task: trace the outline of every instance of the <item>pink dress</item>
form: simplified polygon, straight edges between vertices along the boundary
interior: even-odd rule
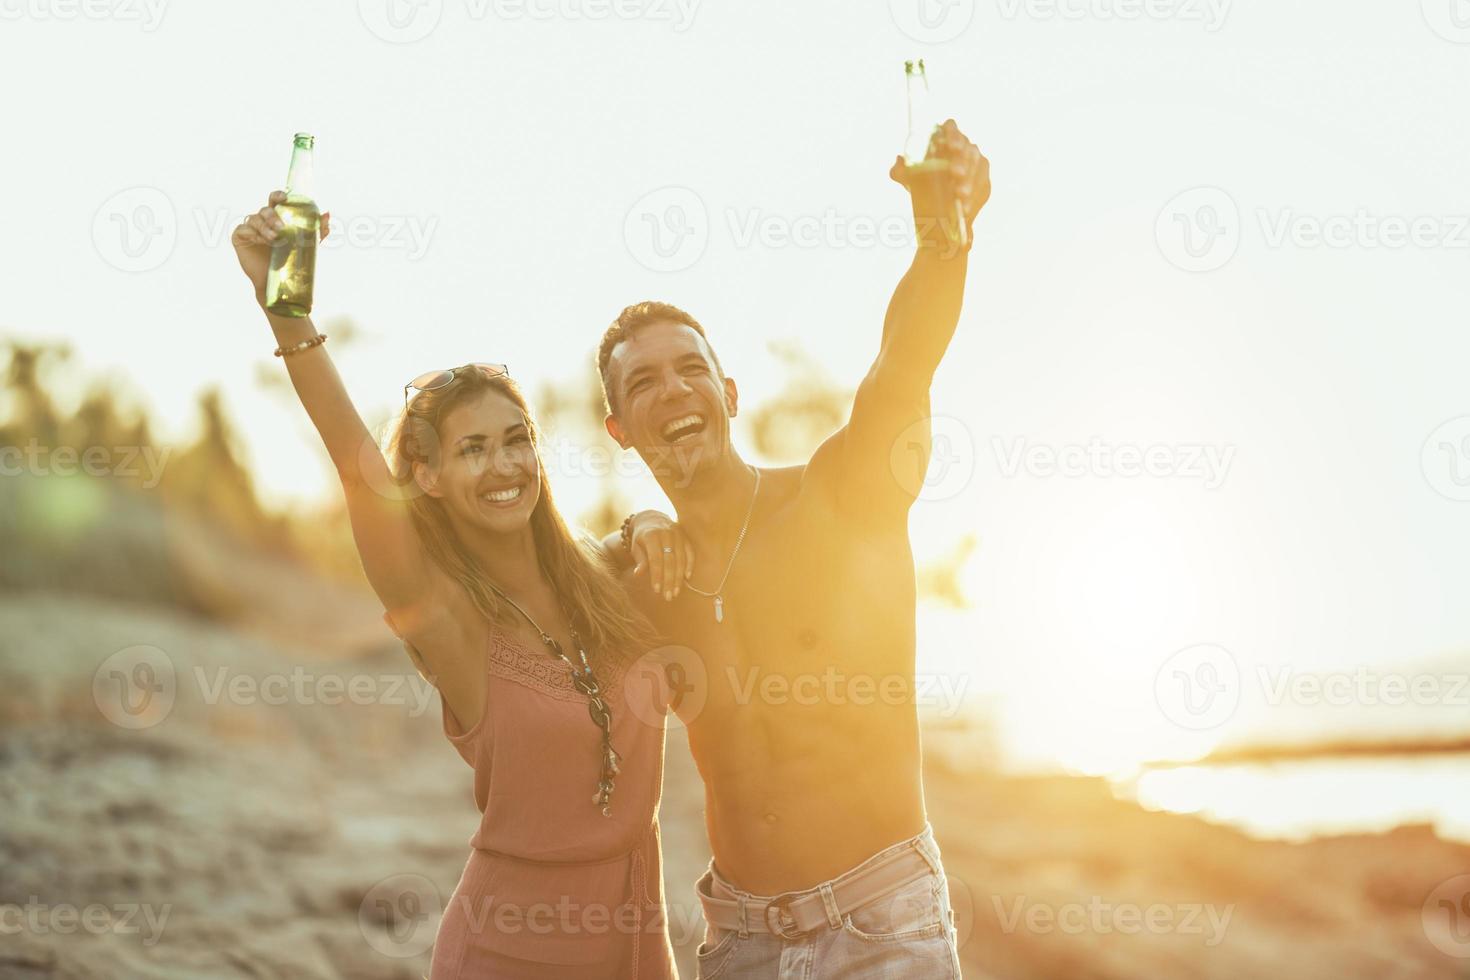
[[[486,658],[487,690],[481,721],[465,732],[443,703],[444,733],[474,771],[474,797],[483,817],[470,841],[472,852],[458,885],[446,905],[433,952],[430,980],[491,977],[621,980],[669,980],[677,977],[664,909],[658,812],[666,731],[662,713],[648,706],[664,702],[661,674],[623,665],[597,671],[612,718],[612,745],[622,758],[608,817],[593,803],[600,772],[600,731],[589,715],[587,697],[573,690],[567,666],[543,648],[532,648],[505,629],[493,623]]]

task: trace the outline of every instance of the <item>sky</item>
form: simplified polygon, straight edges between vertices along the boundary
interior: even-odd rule
[[[1411,725],[1465,731],[1470,713],[1447,689],[1470,657],[1470,330],[1470,189],[1463,95],[1470,80],[1470,4],[1457,0],[1376,4],[1322,0],[897,0],[859,3],[704,0],[365,0],[337,3],[0,0],[0,76],[7,92],[6,229],[0,240],[0,333],[71,342],[75,355],[56,397],[75,402],[89,379],[118,378],[174,438],[190,436],[199,391],[217,385],[242,429],[251,470],[270,502],[315,504],[335,493],[325,456],[299,408],[259,384],[258,373],[282,370],[228,243],[229,229],[284,181],[293,132],[316,135],[316,195],[344,236],[319,256],[317,322],[350,316],[362,335],[333,353],[359,407],[376,426],[400,404],[403,381],[425,370],[473,360],[504,362],[531,385],[580,377],[606,324],[630,301],[664,298],[696,314],[751,405],[783,387],[771,342],[800,343],[840,385],[855,386],[875,356],[886,301],[909,259],[906,198],[886,174],[906,135],[903,60],[925,58],[934,99],[992,159],[994,196],[977,223],[965,314],[932,391],[939,458],[910,523],[920,559],[943,555],[966,533],[981,543],[962,574],[972,609],[926,616],[924,669],[965,677],[971,698],[998,700],[1012,727],[1085,769],[1173,741],[1180,752],[1246,731]],[[1339,677],[1367,666],[1374,693],[1327,706],[1280,671]],[[1440,694],[1401,713],[1380,689],[1384,674],[1437,682]],[[1233,681],[1237,703],[1223,721],[1172,700]],[[596,481],[565,473],[556,492],[571,513],[594,498]],[[651,481],[634,475],[629,492],[640,507],[661,504]]]

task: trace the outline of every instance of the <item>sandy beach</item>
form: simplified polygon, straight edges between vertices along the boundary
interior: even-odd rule
[[[159,605],[94,596],[11,592],[0,597],[0,808],[0,901],[22,925],[0,937],[0,976],[8,978],[416,978],[427,970],[436,909],[455,887],[476,819],[468,770],[440,735],[438,703],[376,620],[372,597],[343,590],[329,604],[283,603],[277,616],[233,622]],[[1017,778],[956,768],[937,737],[925,770],[931,816],[950,871],[967,976],[1026,978],[1452,978],[1470,975],[1470,960],[1448,956],[1431,942],[1424,905],[1438,884],[1470,870],[1470,847],[1440,840],[1426,827],[1292,844],[1263,841],[1189,817],[1151,812],[1115,798],[1101,779]],[[663,815],[670,926],[685,977],[703,929],[690,887],[707,860],[698,783],[681,729],[670,731]],[[133,717],[109,705],[109,670],[127,660],[154,665],[158,703]],[[332,677],[365,679],[361,698],[344,694]],[[419,905],[402,908],[406,886]],[[325,614],[342,629],[322,629]]]

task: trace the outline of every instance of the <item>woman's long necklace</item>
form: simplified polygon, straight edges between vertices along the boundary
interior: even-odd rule
[[[754,472],[754,487],[749,506],[726,568],[718,585],[712,593],[702,590],[685,580],[690,591],[714,600],[714,616],[716,623],[723,623],[724,607],[723,590],[740,551],[754,512],[760,485],[760,469],[752,468]]]
[[[517,611],[538,633],[542,641],[554,655],[564,662],[570,670],[573,687],[588,698],[589,714],[602,733],[602,766],[597,791],[593,797],[593,803],[600,808],[603,816],[611,816],[610,802],[621,758],[611,744],[611,712],[603,698],[600,685],[594,673],[579,635],[563,609],[563,616],[567,619],[570,636],[579,656],[580,667],[567,656],[559,642],[539,626],[527,611],[500,589],[492,584],[491,588]]]

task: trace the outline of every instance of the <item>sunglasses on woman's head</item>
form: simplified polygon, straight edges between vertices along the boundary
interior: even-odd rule
[[[417,392],[436,390],[447,386],[454,380],[457,371],[468,369],[477,369],[487,377],[509,377],[508,367],[504,364],[472,363],[461,368],[445,369],[427,372],[416,377],[404,386],[405,406],[410,399],[409,390]]]

